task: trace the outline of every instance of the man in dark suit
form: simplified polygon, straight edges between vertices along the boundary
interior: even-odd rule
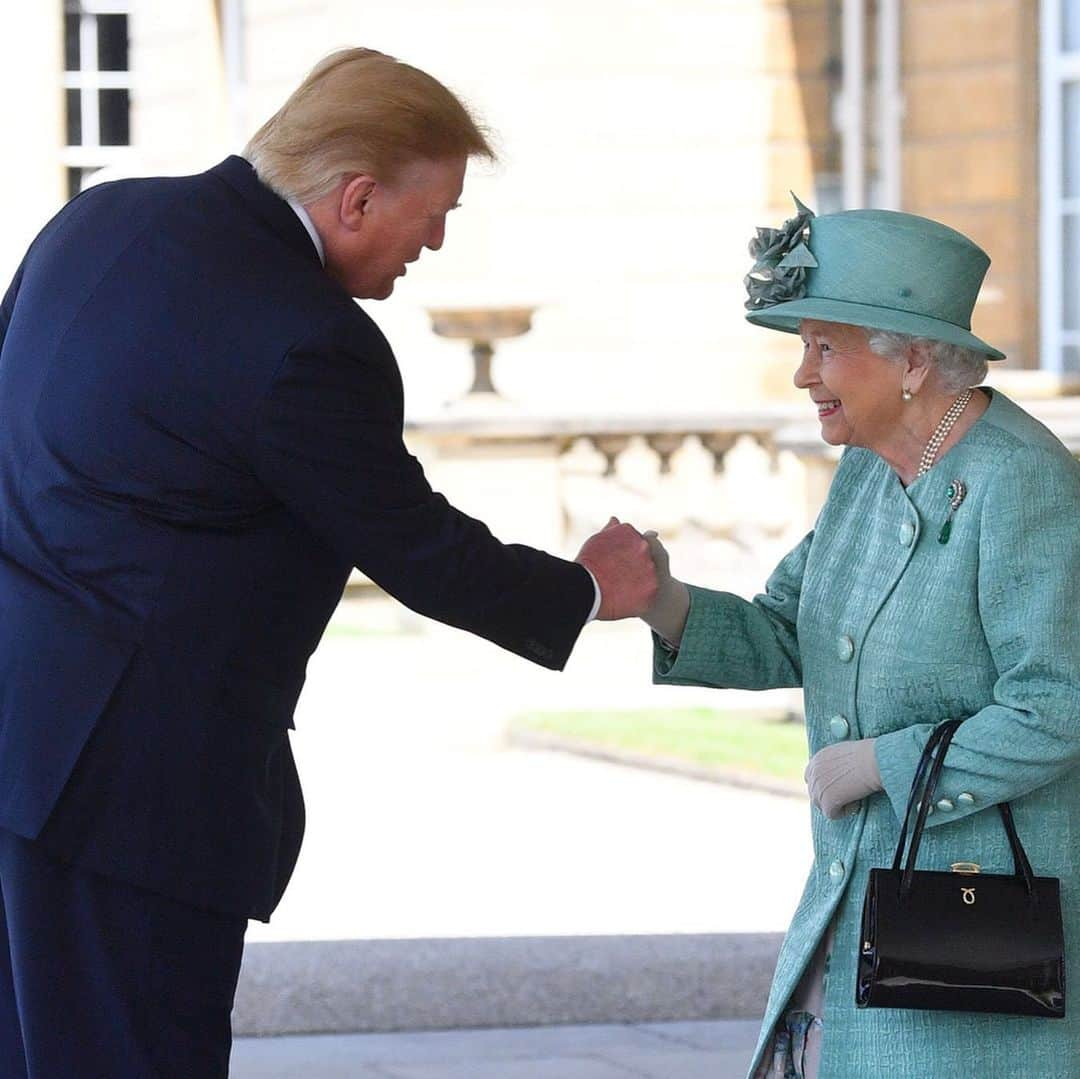
[[[324,60],[239,156],[194,177],[122,181],[89,190],[65,207],[32,244],[0,308],[0,1039],[0,1077],[52,1079],[221,1076],[228,1072],[230,1014],[247,918],[267,919],[282,894],[300,847],[304,811],[287,735],[307,663],[355,565],[411,609],[482,636],[545,667],[562,668],[586,620],[639,614],[654,598],[655,578],[645,539],[617,521],[588,541],[574,563],[497,539],[434,492],[402,444],[403,388],[391,347],[351,297],[383,298],[424,248],[438,250],[470,156],[491,151],[462,104],[433,78],[379,53],[351,49]]]

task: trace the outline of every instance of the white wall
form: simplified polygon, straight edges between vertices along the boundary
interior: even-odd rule
[[[66,194],[66,174],[59,161],[59,150],[64,138],[64,110],[62,82],[62,4],[46,2],[21,3],[14,0],[0,0],[0,100],[4,101],[2,133],[4,144],[3,166],[0,170],[0,292],[4,291],[26,247],[41,226],[58,208]]]
[[[179,0],[175,3],[158,0],[135,0],[131,20],[132,59],[134,84],[132,126],[134,150],[132,170],[138,174],[180,174],[204,169],[230,151],[226,96],[215,0]]]
[[[776,26],[786,18],[786,5],[770,0],[375,0],[245,0],[247,97],[238,104],[249,132],[271,113],[315,62],[334,47],[356,44],[375,46],[427,69],[461,93],[496,131],[502,164],[472,172],[443,251],[420,262],[392,299],[369,308],[387,332],[405,369],[410,412],[422,413],[467,387],[470,367],[465,343],[439,340],[430,333],[424,306],[534,304],[540,307],[532,334],[499,347],[494,378],[507,394],[533,407],[611,412],[724,407],[757,399],[769,358],[796,361],[795,341],[744,325],[742,278],[749,265],[745,246],[756,223],[775,223],[782,213],[767,208],[770,117],[774,99]],[[239,146],[231,128],[215,0],[134,0],[132,23],[134,84],[132,172],[177,173],[203,169]],[[13,265],[25,242],[63,199],[63,173],[54,160],[61,140],[60,0],[1,1],[19,10],[17,34],[0,33],[0,85],[25,107],[9,110],[24,171],[2,170],[0,193],[21,209],[0,217],[0,268]]]
[[[496,360],[495,381],[515,398],[565,409],[575,404],[606,411],[725,405],[755,397],[757,379],[746,375],[762,337],[742,325],[742,277],[747,268],[746,244],[764,198],[766,161],[761,88],[767,3],[756,0],[546,0],[540,3],[441,3],[436,0],[358,5],[334,0],[329,40],[372,44],[433,72],[466,97],[498,133],[504,163],[494,175],[476,175],[467,186],[463,208],[453,216],[445,250],[421,265],[379,313],[416,387],[422,382],[429,398],[450,394],[466,380],[463,345],[432,340],[420,307],[501,303],[540,304],[533,333],[502,345]]]

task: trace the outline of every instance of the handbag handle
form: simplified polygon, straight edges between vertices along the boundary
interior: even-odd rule
[[[951,734],[962,721],[952,720],[940,724],[932,730],[917,765],[911,788],[899,839],[895,853],[892,868],[894,872],[900,869],[913,810],[917,805],[920,811],[917,827],[920,842],[922,829],[918,825],[924,821],[928,811],[920,812],[930,801],[922,794],[930,767],[934,760],[934,752],[946,734],[951,738]]]
[[[901,899],[910,893],[918,853],[926,821],[945,760],[945,756],[953,737],[963,720],[950,720],[938,725],[931,733],[916,770],[892,867],[895,872],[900,868],[913,809],[918,808],[900,887]],[[1034,874],[1028,858],[1016,831],[1009,803],[999,803],[998,807],[1012,852],[1015,875],[1023,880],[1029,897],[1034,898]]]

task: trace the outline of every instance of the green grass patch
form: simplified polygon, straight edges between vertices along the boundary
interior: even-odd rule
[[[548,734],[598,747],[684,761],[701,766],[733,770],[800,782],[807,762],[807,746],[804,725],[777,714],[689,709],[664,711],[658,710],[586,712],[540,712],[523,714],[514,720],[512,729]]]

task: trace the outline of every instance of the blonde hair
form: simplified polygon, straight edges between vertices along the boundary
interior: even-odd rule
[[[396,179],[402,168],[418,159],[436,160],[462,156],[495,160],[495,154],[481,128],[464,104],[435,77],[385,54],[366,48],[349,48],[332,53],[319,63],[274,115],[253,136],[243,152],[261,180],[282,197],[309,204],[331,191],[347,174],[363,172],[389,183]]]

